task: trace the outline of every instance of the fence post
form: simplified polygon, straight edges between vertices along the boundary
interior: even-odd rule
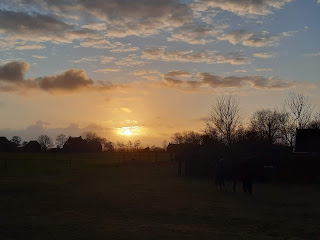
[[[72,164],[71,166],[72,162],[72,156],[69,160],[69,167],[71,170]]]
[[[5,159],[4,162],[4,171],[7,171],[7,159]]]

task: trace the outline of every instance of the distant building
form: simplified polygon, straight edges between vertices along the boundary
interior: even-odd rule
[[[80,136],[81,137],[69,137],[69,138],[65,144],[64,143],[63,150],[65,152],[83,153],[86,152],[102,152],[102,147],[99,141],[92,141],[88,142],[85,140]]]
[[[167,148],[167,152],[176,153],[180,153],[178,152],[190,150],[192,149],[194,145],[189,143],[178,144],[174,144],[170,143],[169,144]]]
[[[167,148],[167,152],[174,153],[180,152],[182,147],[181,148],[181,144],[175,144],[169,143],[168,147]]]
[[[8,140],[6,137],[0,137],[0,152],[11,152],[16,150],[16,145]]]
[[[308,153],[320,153],[320,129],[297,129],[296,134],[296,138],[294,150],[295,153],[303,153],[301,152]]]
[[[30,141],[30,142],[26,144],[23,148],[23,151],[26,152],[41,152],[42,150],[42,148],[40,144],[36,141]]]

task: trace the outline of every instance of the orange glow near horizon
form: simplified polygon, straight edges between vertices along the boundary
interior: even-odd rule
[[[133,126],[131,127],[122,127],[117,129],[117,134],[125,136],[135,136],[143,134],[141,133],[143,132],[141,127],[137,126]]]

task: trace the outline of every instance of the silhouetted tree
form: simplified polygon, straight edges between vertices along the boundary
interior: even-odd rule
[[[290,118],[290,113],[286,112],[287,111],[282,111],[279,119],[280,125],[281,140],[282,144],[288,146],[293,147],[294,143],[296,128],[296,126],[292,118],[291,116]]]
[[[23,141],[21,145],[21,147],[25,147],[28,143],[28,141]]]
[[[133,144],[133,146],[135,150],[139,150],[141,146],[141,141],[140,140],[136,140]]]
[[[42,148],[46,150],[53,145],[53,141],[52,140],[49,136],[45,135],[40,135],[37,140],[39,144],[40,144]]]
[[[220,135],[226,142],[230,146],[232,143],[234,135],[237,129],[241,124],[240,110],[238,101],[235,96],[231,95],[223,96],[217,99],[217,101],[213,103],[212,109],[210,115],[210,119],[207,125],[210,131],[214,131]]]
[[[56,138],[55,140],[57,147],[62,148],[65,143],[66,143],[68,139],[66,135],[62,134],[59,134]]]
[[[168,146],[168,144],[166,140],[163,140],[162,145],[164,150],[166,150]]]
[[[114,150],[114,145],[110,140],[109,142],[106,138],[100,137],[95,133],[93,132],[86,132],[82,134],[82,137],[88,142],[99,142],[101,144],[103,151],[110,151]]]
[[[280,137],[281,133],[281,117],[282,119],[281,113],[275,110],[263,109],[264,110],[259,110],[254,113],[251,119],[251,123],[250,125],[251,131],[256,131],[258,136],[262,139],[266,140],[271,144],[275,143],[278,138]]]
[[[172,143],[177,144],[198,144],[198,146],[201,142],[201,134],[197,133],[193,131],[185,131],[181,133],[180,132],[174,133],[172,137],[171,136],[172,142]]]
[[[311,103],[308,97],[306,96],[301,92],[290,92],[287,97],[285,101],[285,106],[292,115],[293,120],[296,126],[296,128],[302,129],[307,127],[311,120],[314,107]]]
[[[89,142],[91,141],[95,141],[99,138],[97,134],[93,132],[84,132],[82,135],[83,138]]]
[[[21,142],[21,138],[18,136],[13,136],[11,140],[11,142],[12,142],[17,146],[15,147],[20,147]]]
[[[98,140],[102,146],[103,151],[112,151],[114,150],[114,146],[113,142],[109,141],[105,138],[98,138]]]
[[[316,115],[312,121],[308,124],[308,128],[311,129],[320,129],[320,113],[316,114]]]

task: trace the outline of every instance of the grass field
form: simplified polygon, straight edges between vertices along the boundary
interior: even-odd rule
[[[287,185],[255,184],[253,198],[240,191],[240,185],[236,194],[231,192],[231,186],[221,192],[216,189],[208,179],[195,179],[176,176],[176,166],[168,164],[114,164],[111,160],[106,164],[82,159],[82,165],[78,165],[74,155],[74,168],[68,168],[67,160],[59,159],[66,165],[51,172],[40,168],[36,172],[17,170],[9,159],[8,172],[1,172],[0,179],[0,239],[320,239],[320,189],[318,185]]]

